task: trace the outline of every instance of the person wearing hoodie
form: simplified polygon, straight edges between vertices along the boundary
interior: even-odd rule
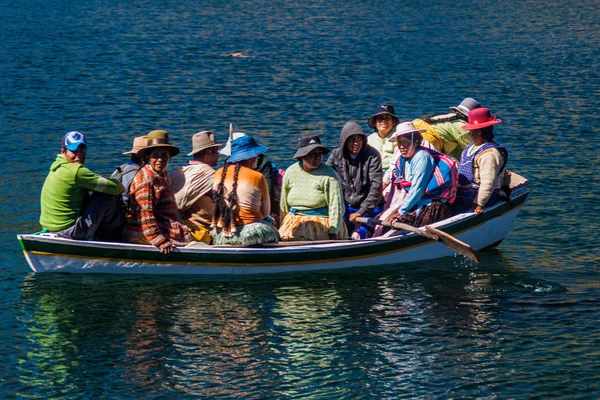
[[[330,166],[339,174],[341,180],[345,203],[345,208],[344,220],[353,239],[364,239],[372,230],[367,224],[355,224],[356,217],[374,217],[382,211],[382,166],[381,157],[378,151],[367,143],[367,138],[362,129],[355,121],[349,121],[344,125],[340,136],[339,147],[333,150],[326,164]]]
[[[84,135],[76,131],[65,133],[62,142],[61,153],[57,155],[44,182],[41,193],[41,212],[39,221],[44,231],[51,232],[61,237],[79,240],[112,240],[118,238],[124,221],[119,209],[119,196],[124,190],[123,184],[115,179],[108,179],[94,173],[84,166],[87,153],[87,143]]]

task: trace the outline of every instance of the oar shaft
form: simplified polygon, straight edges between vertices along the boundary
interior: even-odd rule
[[[356,222],[372,224],[373,225],[380,225],[393,228],[407,231],[415,233],[419,235],[427,237],[434,240],[437,240],[437,237],[436,236],[425,231],[407,224],[397,222],[393,222],[375,219],[369,218],[360,217],[356,218]]]
[[[479,259],[471,247],[467,244],[457,239],[451,235],[430,226],[424,226],[425,230],[414,227],[410,225],[398,222],[392,222],[369,218],[359,217],[354,221],[361,223],[365,223],[390,227],[411,232],[439,242],[449,247],[457,252],[474,261],[479,262]]]

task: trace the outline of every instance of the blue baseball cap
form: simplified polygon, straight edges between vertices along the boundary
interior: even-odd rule
[[[72,131],[65,134],[62,141],[62,146],[67,149],[71,151],[76,151],[79,146],[83,145],[87,148],[86,140],[84,135],[76,131]]]

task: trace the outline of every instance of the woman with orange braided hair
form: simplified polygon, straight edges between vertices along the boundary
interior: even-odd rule
[[[251,136],[245,135],[232,141],[231,150],[231,155],[224,166],[216,172],[213,187],[213,197],[215,204],[211,229],[211,234],[214,244],[248,245],[264,243],[279,242],[279,236],[277,231],[269,221],[265,220],[271,211],[269,191],[265,177],[255,170],[259,155],[266,151],[267,147],[258,144]]]

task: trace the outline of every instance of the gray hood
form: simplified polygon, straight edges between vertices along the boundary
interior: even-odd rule
[[[346,142],[350,136],[355,135],[362,135],[364,143],[363,150],[367,142],[367,138],[362,128],[357,123],[353,121],[348,121],[342,129],[340,137],[339,144],[340,149],[345,150],[345,146]]]

